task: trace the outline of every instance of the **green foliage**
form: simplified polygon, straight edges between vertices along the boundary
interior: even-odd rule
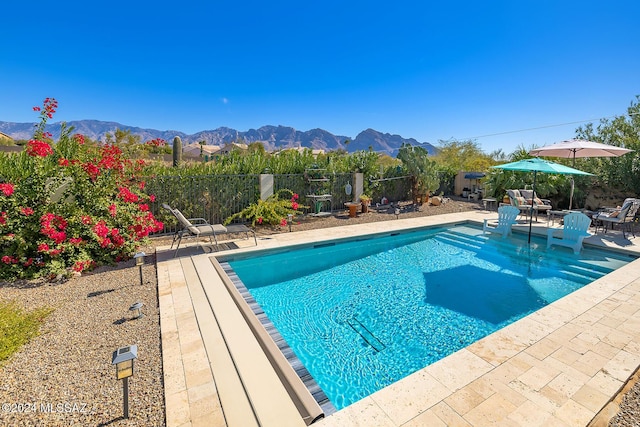
[[[576,130],[576,137],[582,139],[613,145],[630,149],[635,151],[619,157],[603,158],[592,158],[576,159],[575,167],[592,173],[598,176],[601,185],[617,188],[623,192],[640,195],[640,96],[638,94],[635,99],[627,109],[627,113],[612,119],[603,119],[595,128],[591,123]]]
[[[297,215],[301,213],[299,209],[309,207],[298,204],[299,195],[287,189],[281,189],[265,200],[259,200],[241,211],[231,216],[224,221],[225,225],[231,223],[233,220],[241,218],[252,223],[252,227],[257,224],[264,225],[278,225],[283,226],[287,225],[288,214]]]
[[[53,99],[47,99],[43,111],[41,122],[36,128],[34,139],[29,141],[25,150],[15,154],[0,153],[0,176],[4,182],[0,184],[0,279],[9,279],[65,276],[130,257],[149,233],[161,230],[162,226],[150,212],[148,203],[154,198],[143,193],[144,183],[139,178],[143,163],[133,162],[125,156],[120,148],[114,145],[100,147],[86,144],[82,135],[72,135],[73,129],[62,123],[60,139],[55,143],[44,130],[47,119],[51,118],[57,105]]]
[[[7,360],[31,339],[39,334],[41,325],[49,314],[54,310],[50,308],[40,308],[27,313],[14,302],[0,302],[0,366],[7,362]]]
[[[438,168],[443,171],[447,171],[449,175],[455,176],[459,171],[469,171],[484,172],[495,163],[491,156],[484,154],[476,142],[470,140],[462,141],[452,140],[454,141],[440,141],[437,154],[432,158],[438,164]]]
[[[173,140],[173,167],[179,167],[182,162],[182,142],[180,137],[176,136]]]

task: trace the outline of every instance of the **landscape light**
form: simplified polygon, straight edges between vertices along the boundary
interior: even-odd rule
[[[134,361],[137,357],[137,345],[129,345],[131,346],[122,347],[113,352],[112,359],[112,365],[116,365],[116,379],[123,379],[123,410],[125,419],[129,419],[128,390],[128,378],[134,374]]]
[[[130,306],[129,311],[133,311],[134,315],[133,319],[138,319],[144,316],[144,315],[141,310],[144,304],[140,302],[136,302]]]
[[[292,229],[293,215],[294,214],[287,214],[288,220],[289,230],[291,233]]]
[[[142,266],[144,265],[145,259],[146,254],[143,252],[139,252],[134,255],[135,264],[139,269],[140,285],[143,285],[143,279]]]

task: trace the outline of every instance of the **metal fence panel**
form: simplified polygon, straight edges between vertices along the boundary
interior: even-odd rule
[[[163,176],[148,180],[145,189],[149,194],[155,195],[156,200],[151,207],[152,212],[165,223],[164,233],[171,233],[176,231],[176,219],[168,212],[161,208],[161,204],[166,203],[172,207],[178,209],[188,218],[203,218],[210,223],[221,223],[230,216],[242,210],[259,199],[259,175],[203,175],[201,176]]]
[[[165,224],[163,233],[172,233],[176,231],[177,224],[175,218],[160,206],[164,203],[178,209],[188,218],[203,218],[211,224],[224,222],[226,218],[241,211],[260,199],[260,175],[201,175],[197,176],[160,176],[147,180],[145,191],[156,196],[156,200],[149,206],[153,214]],[[353,185],[353,173],[327,174],[320,180],[311,180],[304,174],[274,174],[274,192],[283,189],[288,189],[300,195],[300,204],[309,206],[308,212],[314,212],[313,199],[309,195],[331,194],[331,204],[322,206],[324,210],[329,209],[331,212],[344,209],[344,203],[353,200],[355,194],[347,195],[345,189],[347,184]],[[404,177],[380,182],[373,190],[374,202],[386,197],[391,201],[409,200],[410,191],[410,180]]]

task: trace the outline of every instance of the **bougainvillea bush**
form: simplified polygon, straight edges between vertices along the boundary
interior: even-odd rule
[[[256,224],[265,225],[276,225],[284,228],[288,223],[288,215],[296,216],[302,212],[298,209],[308,208],[308,206],[300,205],[298,202],[299,198],[298,194],[288,189],[282,189],[269,197],[265,200],[260,199],[243,210],[227,218],[223,223],[226,225],[237,219],[241,218],[251,222],[252,226],[256,226]]]
[[[40,121],[25,150],[17,154],[3,153],[0,157],[0,278],[6,280],[39,278],[58,278],[91,269],[98,265],[109,264],[130,258],[150,233],[161,230],[163,225],[150,212],[148,202],[154,201],[154,196],[144,194],[144,182],[140,177],[145,164],[142,160],[133,161],[125,157],[116,145],[85,144],[83,135],[73,134],[73,129],[63,123],[58,141],[53,141],[51,134],[45,132],[46,121],[52,118],[58,106],[54,98],[46,98],[43,107],[33,107],[40,115]]]

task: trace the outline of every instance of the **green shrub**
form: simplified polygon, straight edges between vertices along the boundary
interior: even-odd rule
[[[44,322],[45,318],[54,310],[50,308],[42,308],[34,310],[30,312],[26,312],[13,302],[0,302],[0,367],[17,351],[32,338],[39,334],[40,325]]]
[[[224,223],[226,225],[230,223],[235,219],[241,218],[247,221],[250,221],[253,226],[257,224],[262,225],[275,225],[286,226],[289,214],[296,216],[301,213],[299,209],[309,208],[298,204],[299,195],[287,189],[281,189],[265,200],[258,200],[258,202],[252,204],[243,210],[227,218]]]

